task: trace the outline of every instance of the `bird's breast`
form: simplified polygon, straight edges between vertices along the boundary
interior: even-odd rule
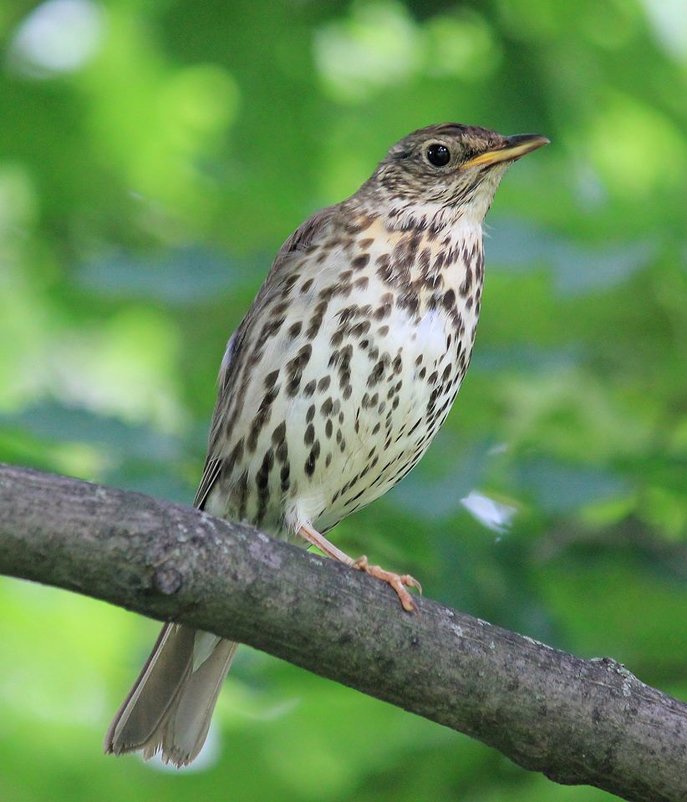
[[[314,447],[319,465],[294,499],[295,519],[307,519],[324,532],[339,520],[378,497],[400,480],[420,459],[449,412],[469,363],[478,313],[478,304],[459,291],[464,278],[457,270],[455,290],[449,280],[416,288],[410,301],[407,286],[392,286],[378,274],[370,275],[367,285],[334,303],[313,346],[313,354],[331,381],[327,395],[316,409],[314,419],[305,421],[307,437],[297,458],[307,463]],[[312,411],[312,404],[301,410],[294,418]]]
[[[221,499],[230,499],[225,514],[248,520],[277,532],[293,531],[306,521],[324,532],[347,515],[382,495],[417,463],[448,414],[469,363],[481,294],[481,246],[446,234],[360,230],[356,237],[321,243],[293,266],[286,291],[252,313],[253,346],[231,358],[241,361],[237,397],[226,442],[227,468]]]

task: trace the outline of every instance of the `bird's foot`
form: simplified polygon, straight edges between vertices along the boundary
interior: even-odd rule
[[[396,592],[403,607],[406,611],[411,612],[416,611],[416,606],[410,594],[406,588],[408,587],[417,589],[422,594],[422,588],[420,584],[415,578],[408,574],[401,575],[386,570],[377,565],[369,565],[367,556],[363,555],[352,562],[352,567],[362,571],[387,583]]]
[[[354,560],[335,546],[325,537],[308,524],[303,524],[298,530],[299,534],[309,543],[315,546],[328,556],[364,572],[389,584],[397,594],[404,609],[409,612],[415,611],[416,607],[410,594],[406,589],[408,587],[417,589],[422,594],[422,588],[419,582],[408,574],[402,575],[387,571],[376,565],[369,565],[367,557],[364,555]]]

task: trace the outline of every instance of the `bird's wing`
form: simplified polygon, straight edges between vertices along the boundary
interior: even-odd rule
[[[277,254],[267,277],[250,310],[228,342],[221,365],[218,381],[218,395],[210,430],[208,452],[201,480],[194,499],[194,505],[201,510],[221,472],[225,458],[221,448],[227,433],[221,433],[221,425],[225,417],[235,378],[243,360],[241,356],[245,348],[245,343],[251,339],[250,332],[262,306],[282,284],[289,274],[289,266],[325,231],[340,205],[336,205],[318,211],[307,220],[287,238]]]
[[[340,203],[317,211],[294,231],[283,244],[276,256],[270,272],[270,276],[274,273],[283,269],[284,265],[292,260],[293,256],[301,253],[321,235],[341,207]]]
[[[231,373],[231,366],[234,359],[235,344],[239,331],[237,330],[228,341],[222,361],[218,380],[219,388],[219,395],[212,421],[209,440],[210,447],[208,451],[202,476],[193,503],[197,508],[202,509],[206,499],[216,480],[222,468],[222,458],[213,455],[212,445],[216,438],[220,409],[219,398],[228,391],[229,384],[228,380]]]

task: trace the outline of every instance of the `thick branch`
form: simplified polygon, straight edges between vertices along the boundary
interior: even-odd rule
[[[189,507],[158,501],[146,496],[25,469],[0,465],[0,572],[84,593],[154,618],[178,620],[248,644],[479,739],[495,747],[526,769],[538,770],[560,783],[596,785],[629,800],[676,802],[687,799],[687,706],[644,684],[613,660],[583,660],[421,598],[417,614],[404,613],[390,588],[358,572],[273,539],[246,526],[220,521]]]

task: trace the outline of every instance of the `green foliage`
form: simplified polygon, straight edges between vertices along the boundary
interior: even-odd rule
[[[340,544],[420,577],[429,596],[585,656],[613,655],[645,680],[683,697],[687,692],[687,423],[687,281],[683,191],[687,181],[686,43],[677,5],[637,0],[438,2],[139,2],[52,0],[6,5],[0,17],[4,56],[0,94],[0,458],[189,502],[200,474],[218,364],[227,338],[247,307],[281,241],[310,211],[354,192],[390,144],[413,128],[447,119],[478,123],[511,133],[535,130],[551,137],[552,146],[512,168],[497,196],[489,220],[485,305],[471,371],[447,425],[423,463],[391,494],[338,527]],[[156,625],[90,600],[7,580],[0,584],[0,798],[9,802],[132,798],[178,800],[447,800],[575,802],[611,798],[598,791],[560,787],[519,770],[487,747],[244,648],[221,699],[207,757],[180,777],[132,759],[104,758],[98,748],[107,723],[151,643]]]

